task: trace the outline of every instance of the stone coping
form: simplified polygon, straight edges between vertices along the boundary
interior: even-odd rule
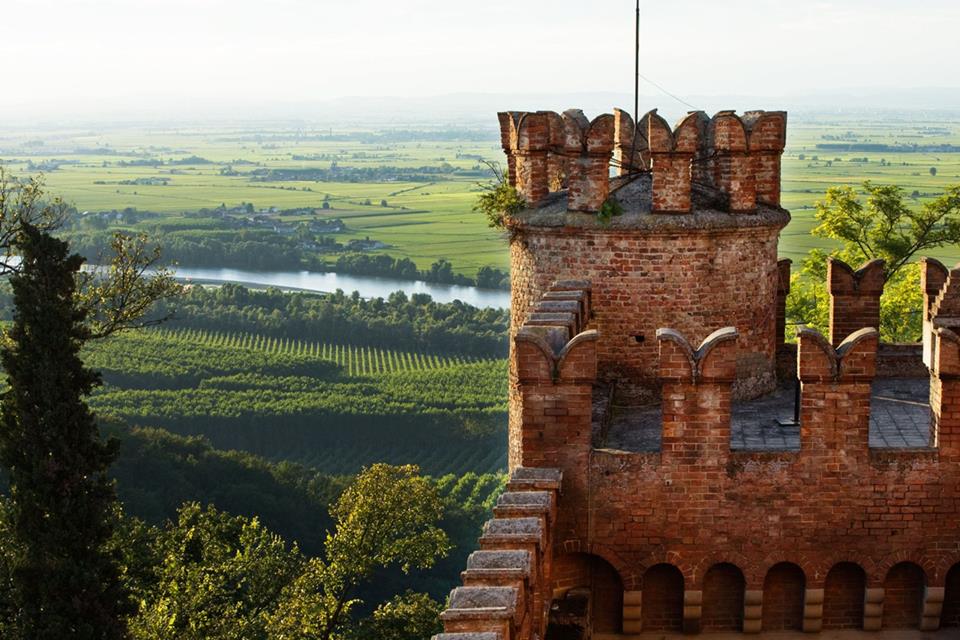
[[[497,501],[497,506],[523,506],[549,508],[552,503],[552,496],[550,492],[546,491],[509,491],[500,495]]]
[[[531,565],[530,552],[526,550],[478,550],[470,554],[467,561],[467,571],[478,570],[513,570],[529,572]]]
[[[510,480],[512,482],[516,481],[520,482],[525,481],[545,481],[560,482],[562,478],[562,470],[551,468],[529,467],[518,467],[513,470]]]
[[[484,526],[481,541],[495,539],[507,539],[521,541],[539,540],[542,534],[542,524],[540,518],[530,517],[522,517],[520,518],[495,518],[488,521]]]
[[[518,592],[515,587],[457,587],[451,593],[449,599],[449,608],[441,614],[441,619],[446,620],[460,618],[512,618],[516,611]]]
[[[507,484],[507,491],[524,491],[537,490],[560,491],[562,482],[562,471],[557,469],[545,468],[540,469],[534,468],[525,468],[521,467],[514,470]]]

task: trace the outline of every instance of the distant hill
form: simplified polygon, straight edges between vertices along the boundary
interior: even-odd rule
[[[629,91],[614,91],[537,93],[490,93],[478,92],[415,96],[347,96],[315,101],[295,101],[250,99],[238,104],[192,105],[189,111],[157,107],[144,112],[105,110],[88,117],[76,113],[59,122],[47,117],[44,126],[61,126],[69,120],[73,127],[83,123],[138,123],[189,122],[193,123],[256,122],[291,123],[337,127],[432,126],[448,127],[452,125],[474,128],[484,126],[495,132],[496,123],[491,114],[507,109],[528,110],[580,108],[589,114],[608,112],[614,107],[632,110],[633,94]],[[711,113],[719,110],[786,109],[799,115],[810,112],[844,114],[859,112],[873,114],[900,111],[923,112],[926,117],[938,118],[960,115],[960,87],[849,88],[784,94],[678,95],[682,102],[641,84],[640,112],[656,108],[671,121],[694,107]],[[4,126],[15,127],[35,118],[32,114],[7,113],[0,107],[0,114],[9,117]]]

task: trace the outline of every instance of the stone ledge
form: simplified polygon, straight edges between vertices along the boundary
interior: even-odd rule
[[[541,519],[532,517],[523,517],[521,518],[496,518],[488,521],[484,526],[480,541],[485,542],[497,540],[525,542],[530,541],[540,541],[543,534]]]
[[[509,491],[500,495],[497,502],[497,506],[506,507],[508,506],[513,507],[519,506],[544,508],[549,509],[552,504],[552,496],[550,492],[541,490],[542,491]]]
[[[552,468],[518,467],[513,471],[507,486],[508,491],[552,490],[559,491],[562,481],[562,471]]]
[[[500,551],[478,550],[470,554],[467,561],[467,570],[515,570],[529,573],[531,566],[530,552],[525,550],[504,550]]]
[[[441,614],[441,619],[445,621],[471,619],[509,619],[515,617],[518,597],[518,590],[514,587],[457,587],[450,594],[448,609]]]

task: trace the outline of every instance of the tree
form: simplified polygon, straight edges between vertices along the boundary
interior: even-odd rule
[[[288,547],[283,539],[263,527],[257,519],[230,515],[210,507],[204,509],[194,503],[187,503],[180,509],[177,520],[158,535],[155,544],[156,564],[149,568],[154,586],[146,591],[146,601],[130,627],[135,640],[239,640],[266,638],[267,615],[276,607],[284,587],[300,573],[305,561],[296,546]]]
[[[67,217],[70,208],[57,198],[49,201],[44,200],[42,179],[33,176],[23,183],[15,179],[0,164],[0,275],[7,275],[16,271],[17,267],[15,240],[24,225],[30,225],[41,231],[53,230],[60,227]]]
[[[930,175],[935,177],[936,176],[938,171],[936,167],[930,167],[929,171]]]
[[[833,187],[827,190],[825,202],[817,203],[816,219],[821,223],[811,232],[816,236],[841,241],[842,247],[835,255],[853,264],[877,258],[883,258],[888,279],[893,276],[918,253],[960,241],[960,185],[949,188],[947,192],[932,202],[925,203],[918,209],[912,209],[905,204],[903,190],[895,185],[877,186],[868,181],[862,185],[868,198],[865,205],[852,187]]]
[[[447,536],[437,525],[443,514],[444,504],[434,484],[419,475],[419,469],[414,465],[396,466],[377,464],[364,470],[330,509],[336,527],[326,538],[324,558],[311,558],[304,573],[287,588],[284,600],[270,619],[269,630],[277,638],[304,640],[329,640],[343,637],[353,608],[360,603],[355,597],[357,588],[372,577],[377,569],[396,565],[405,572],[415,568],[429,568],[438,556],[446,554],[450,548]]]
[[[11,530],[13,506],[11,499],[0,495],[0,638],[14,638],[16,630],[14,623],[16,618],[15,587],[13,569],[17,554],[12,530]]]
[[[103,549],[111,534],[110,513],[115,499],[113,486],[105,473],[116,452],[116,444],[101,442],[94,416],[83,400],[100,381],[98,374],[85,367],[79,356],[80,347],[91,337],[86,311],[76,303],[76,276],[83,259],[68,255],[67,244],[27,225],[15,242],[22,259],[21,272],[11,278],[15,304],[14,323],[0,356],[10,386],[0,406],[0,460],[9,471],[13,502],[12,525],[16,553],[13,565],[18,634],[24,638],[124,638],[126,630],[122,618],[132,610],[121,586],[117,560]]]
[[[866,261],[879,258],[884,260],[887,283],[881,303],[881,337],[886,341],[919,340],[921,294],[918,283],[918,270],[910,263],[918,253],[960,242],[960,185],[951,187],[942,196],[913,210],[905,204],[903,190],[894,185],[876,186],[868,181],[862,186],[867,195],[866,203],[861,202],[859,195],[850,187],[833,187],[828,190],[825,201],[817,204],[816,218],[821,223],[811,232],[816,236],[840,242],[840,247],[829,254],[815,248],[803,261],[800,271],[792,276],[791,291],[787,301],[787,315],[797,321],[826,331],[829,300],[825,286],[827,258],[831,256],[841,259],[855,267]]]
[[[441,258],[432,263],[428,273],[427,274],[427,280],[434,282],[452,282],[454,279],[452,264],[446,258]]]
[[[409,590],[378,606],[369,618],[363,621],[351,635],[358,640],[425,640],[443,631],[439,616],[444,607],[425,593],[417,593]]]
[[[3,335],[0,359],[9,384],[0,401],[0,461],[9,473],[11,504],[8,523],[12,596],[16,612],[13,637],[36,639],[101,639],[126,637],[125,618],[132,606],[121,584],[117,553],[107,548],[115,521],[115,493],[105,473],[116,452],[116,443],[102,441],[94,416],[83,399],[101,382],[98,374],[83,365],[79,351],[88,340],[146,324],[142,314],[158,298],[176,294],[178,288],[167,273],[148,278],[144,275],[154,265],[142,239],[116,238],[117,253],[106,272],[96,275],[81,272],[83,257],[70,254],[68,245],[50,234],[63,220],[64,207],[59,201],[45,202],[40,181],[14,182],[0,172],[0,248],[7,257],[1,269],[10,276],[14,307],[12,328]]]

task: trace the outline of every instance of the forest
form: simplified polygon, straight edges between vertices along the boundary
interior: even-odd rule
[[[38,259],[54,263],[67,245],[28,228],[28,235],[57,249],[40,259],[30,249],[0,292],[4,308],[5,428],[0,448],[6,468],[0,500],[0,636],[48,622],[52,630],[70,628],[74,609],[24,606],[45,596],[65,605],[61,585],[22,578],[34,544],[46,554],[57,536],[76,542],[98,534],[104,542],[93,547],[101,573],[84,577],[115,608],[95,623],[133,640],[236,638],[371,638],[415,640],[436,632],[441,599],[454,583],[504,482],[503,474],[476,471],[503,469],[506,361],[462,352],[364,345],[363,321],[353,322],[356,332],[339,342],[177,326],[174,321],[152,328],[109,329],[116,313],[105,310],[64,349],[42,341],[40,362],[75,362],[71,379],[83,381],[74,414],[87,423],[89,454],[77,457],[71,446],[78,424],[55,421],[63,436],[55,439],[58,457],[66,452],[81,464],[98,463],[110,475],[83,471],[84,486],[99,487],[101,514],[87,505],[72,513],[36,541],[24,530],[32,505],[21,501],[31,474],[19,460],[34,444],[11,445],[13,411],[25,412],[24,381],[47,379],[48,366],[40,366],[41,377],[24,377],[28,342],[39,335],[23,328],[35,320],[24,294],[25,281],[43,289],[47,281],[30,274]],[[216,322],[224,307],[257,298],[262,309],[293,304],[289,317],[300,322],[328,297],[255,291],[233,286],[208,291],[198,286],[185,292],[161,274],[132,294],[125,276],[118,277],[123,293],[111,293],[115,274],[125,272],[116,261],[107,279],[54,278],[66,291],[90,281],[94,297],[56,295],[64,310],[92,299],[98,308],[144,295],[143,311],[154,294],[175,304],[196,294],[195,315]],[[426,315],[453,331],[505,322],[502,311],[484,315],[462,304],[438,305],[427,297],[368,301],[338,293],[326,310],[344,318],[362,314],[378,315],[385,326],[415,316],[421,325]],[[53,399],[72,396],[65,378],[54,385]],[[119,256],[143,256],[133,243],[115,246]],[[377,536],[367,540],[355,527],[377,527]],[[80,259],[75,255],[64,260],[65,269],[79,270]],[[118,502],[112,507],[108,497],[115,485]],[[78,323],[88,312],[67,312]],[[24,438],[46,437],[39,431],[27,431]]]

